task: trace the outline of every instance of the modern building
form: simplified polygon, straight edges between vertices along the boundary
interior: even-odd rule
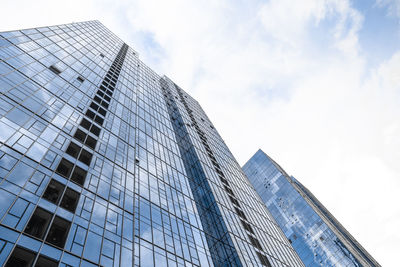
[[[300,259],[252,186],[209,119],[196,101],[167,77],[158,75],[142,62],[134,50],[97,21],[84,22],[0,33],[0,266],[142,266],[304,266]]]
[[[261,150],[258,150],[252,158],[243,166],[243,170],[277,222],[306,266],[380,266],[376,260],[368,253],[315,197],[312,193],[293,177],[288,175],[279,165]]]

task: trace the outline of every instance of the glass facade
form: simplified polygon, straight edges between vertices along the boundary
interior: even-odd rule
[[[0,33],[0,266],[265,266],[304,266],[300,259],[243,173],[240,167],[198,103],[167,77],[158,75],[142,62],[135,51],[97,21],[85,22]]]
[[[275,162],[261,150],[258,150],[254,156],[243,166],[243,170],[277,222],[306,266],[380,266],[372,257],[345,229],[310,192],[299,182],[294,177],[290,176]]]

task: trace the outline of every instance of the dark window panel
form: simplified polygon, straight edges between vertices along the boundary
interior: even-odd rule
[[[100,90],[98,90],[97,92],[97,96],[98,95],[102,97],[104,97],[105,94],[103,94],[105,93]]]
[[[93,101],[90,105],[91,108],[97,111],[97,109],[100,107],[95,103]]]
[[[112,98],[108,96],[106,95],[105,94],[104,99],[107,100],[109,102],[111,99]]]
[[[258,257],[260,261],[264,266],[271,267],[271,265],[269,261],[266,256],[258,252],[256,252]]]
[[[73,166],[73,164],[67,160],[63,158],[60,162],[59,166],[57,168],[56,172],[66,177],[69,177],[71,173]]]
[[[79,200],[80,194],[74,190],[67,188],[62,199],[60,206],[74,213]]]
[[[91,124],[87,119],[83,118],[80,125],[86,129],[89,130],[91,125]]]
[[[88,134],[85,144],[89,146],[90,148],[95,149],[97,141],[96,139],[95,139],[89,135]]]
[[[100,107],[98,111],[102,116],[105,116],[106,114],[106,110]]]
[[[79,157],[79,160],[89,166],[92,158],[92,154],[84,149],[83,148]]]
[[[74,135],[74,137],[78,140],[82,142],[84,142],[86,135],[87,134],[82,131],[83,130],[77,129]]]
[[[52,215],[51,213],[43,209],[38,207],[33,214],[28,223],[26,227],[24,232],[40,239],[43,239],[51,219]]]
[[[50,228],[49,232],[47,236],[46,241],[58,247],[63,248],[67,237],[70,226],[70,222],[60,217],[56,216]]]
[[[95,117],[95,113],[93,111],[89,110],[88,111],[87,109],[86,116],[92,119]]]
[[[106,110],[109,106],[109,104],[104,101],[102,101],[101,104]]]
[[[100,125],[102,125],[104,121],[104,119],[102,117],[96,116],[95,121],[96,122]]]
[[[59,263],[56,261],[52,259],[46,257],[42,255],[40,255],[35,265],[35,267],[57,267]]]
[[[84,185],[85,180],[87,172],[81,168],[77,166],[75,166],[75,168],[71,176],[71,180],[82,186]]]
[[[34,252],[27,250],[17,246],[18,247],[15,247],[12,253],[5,266],[6,267],[28,267],[32,266],[34,260],[36,255]]]
[[[259,249],[259,250],[263,250],[262,249],[261,245],[258,240],[250,235],[248,235],[249,238],[253,246]]]
[[[95,101],[100,104],[101,102],[101,98],[97,96],[95,96],[94,98],[94,102]]]
[[[66,153],[70,155],[75,158],[77,158],[79,154],[79,152],[81,149],[81,147],[76,144],[72,142],[71,142],[68,147],[66,151]]]
[[[63,191],[65,187],[63,184],[53,179],[52,179],[48,185],[45,192],[44,191],[43,198],[44,198],[53,203],[57,205],[61,197]]]
[[[92,125],[91,130],[90,128],[90,133],[91,131],[94,135],[99,136],[100,132],[100,128],[95,125]]]
[[[61,73],[61,69],[60,71],[56,66],[52,65],[49,67],[49,71],[50,70],[54,73],[58,75]]]

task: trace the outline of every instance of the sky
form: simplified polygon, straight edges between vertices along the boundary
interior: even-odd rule
[[[165,74],[198,100],[238,161],[242,165],[260,148],[313,192],[313,193],[382,266],[398,266],[398,253],[400,249],[400,131],[400,0],[300,0],[249,0],[191,1],[187,0],[153,1],[148,0],[56,1],[43,1],[1,0],[0,31],[11,30],[98,19],[139,53],[139,58],[160,74]]]

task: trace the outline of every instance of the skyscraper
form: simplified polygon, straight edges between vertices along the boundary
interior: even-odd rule
[[[137,53],[97,21],[86,22],[0,33],[0,265],[11,266],[246,266],[304,266],[288,241],[243,173],[240,167],[198,103],[167,77],[161,77],[140,61]]]
[[[316,198],[312,193],[293,177],[288,175],[279,165],[261,150],[258,150],[248,162],[243,166],[243,170],[275,219],[283,231],[306,266],[381,266],[372,257],[350,234]]]

